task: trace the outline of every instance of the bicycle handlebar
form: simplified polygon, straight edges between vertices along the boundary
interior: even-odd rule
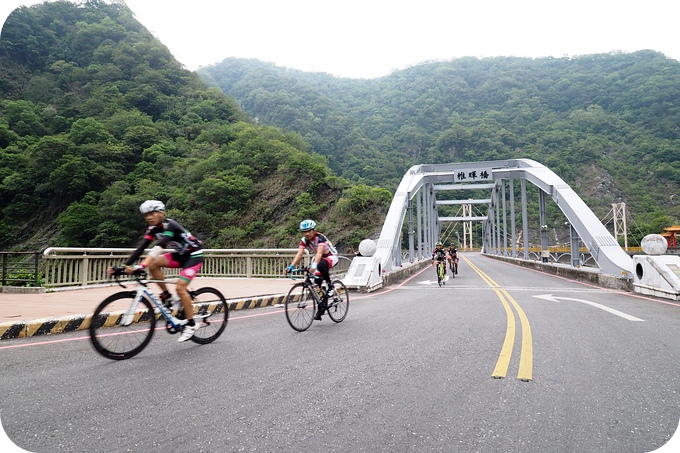
[[[126,289],[126,286],[121,283],[119,277],[125,275],[125,276],[129,275],[125,272],[125,266],[113,266],[114,272],[111,276],[113,277],[118,285]],[[136,269],[131,275],[139,283],[146,286],[146,282],[142,281],[147,277],[147,272],[143,269]]]
[[[296,280],[296,276],[302,277],[303,273],[303,271],[306,275],[310,274],[310,272],[309,268],[292,268],[294,269],[290,269],[287,273],[290,279],[295,280]]]

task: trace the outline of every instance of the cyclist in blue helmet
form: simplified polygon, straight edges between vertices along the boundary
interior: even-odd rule
[[[331,285],[330,269],[337,264],[339,259],[337,251],[330,240],[324,235],[316,231],[316,221],[309,219],[301,221],[299,228],[303,235],[299,244],[299,249],[290,266],[286,268],[286,274],[296,267],[304,255],[305,250],[309,250],[314,256],[310,269],[314,269],[316,285],[320,285],[325,280],[329,289],[327,295],[330,298],[333,294],[333,289]],[[325,300],[321,302],[315,317],[316,320],[320,320],[326,309]]]

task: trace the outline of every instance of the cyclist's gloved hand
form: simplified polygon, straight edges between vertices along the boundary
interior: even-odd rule
[[[287,274],[292,272],[294,270],[294,266],[292,264],[290,265],[285,269],[285,273]]]
[[[145,275],[146,273],[145,267],[140,265],[137,265],[133,267],[133,275]]]
[[[109,274],[110,275],[114,276],[125,275],[126,266],[112,266],[110,271]]]
[[[313,262],[309,267],[309,269],[314,270],[316,270],[318,265],[316,262]]]

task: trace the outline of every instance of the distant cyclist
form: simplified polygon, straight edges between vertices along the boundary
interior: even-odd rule
[[[453,274],[458,274],[458,263],[459,259],[457,255],[458,251],[455,245],[455,243],[451,243],[447,249],[447,255],[448,253],[447,259],[449,263],[450,268]]]
[[[437,242],[432,254],[433,266],[435,266],[436,272],[439,279],[439,272],[437,266],[440,263],[444,263],[444,275],[446,275],[446,265],[447,253],[443,246],[442,242]]]
[[[153,200],[146,200],[139,208],[149,226],[137,248],[127,259],[124,266],[115,266],[108,269],[108,275],[132,274],[147,267],[154,280],[164,280],[163,267],[182,269],[176,287],[184,312],[187,322],[178,341],[183,342],[189,340],[197,330],[197,326],[193,318],[193,310],[191,298],[187,288],[202,266],[203,260],[202,242],[196,238],[176,221],[165,217],[165,206],[161,201]],[[131,267],[153,240],[157,241],[141,264]],[[161,298],[166,304],[173,301],[165,283],[157,283],[163,291]],[[174,248],[176,252],[168,253],[162,253],[165,247]]]
[[[298,263],[302,259],[305,249],[314,254],[313,261],[309,268],[314,270],[316,284],[320,286],[323,280],[326,281],[328,289],[327,297],[333,296],[333,287],[331,286],[330,269],[338,263],[339,259],[337,251],[329,239],[324,235],[315,230],[317,224],[312,220],[308,219],[302,221],[299,228],[303,235],[299,244],[299,250],[293,259],[291,264],[285,271],[287,275]],[[326,309],[326,301],[322,299],[314,319],[320,320]]]

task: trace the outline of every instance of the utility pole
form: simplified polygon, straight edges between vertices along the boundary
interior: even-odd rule
[[[614,227],[614,234],[615,238],[618,242],[619,235],[622,234],[624,239],[624,249],[628,251],[627,233],[626,214],[626,207],[625,203],[613,203],[612,206],[613,217]]]

